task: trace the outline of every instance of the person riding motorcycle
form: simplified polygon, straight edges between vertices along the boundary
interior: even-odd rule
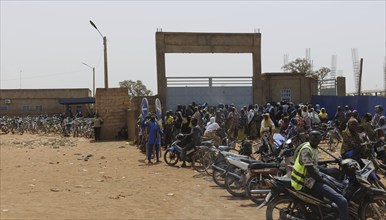
[[[182,148],[181,159],[183,162],[181,166],[182,167],[186,167],[186,152],[192,149],[200,143],[201,133],[201,129],[199,125],[198,126],[198,121],[196,118],[192,118],[191,121],[192,127],[191,132],[184,137],[184,143],[187,139],[188,141],[188,143]]]
[[[321,133],[318,131],[311,131],[309,134],[309,142],[306,142],[299,146],[299,148],[295,154],[295,162],[291,176],[291,185],[295,190],[311,191],[316,194],[326,197],[337,205],[339,209],[339,219],[344,220],[348,219],[348,203],[345,197],[338,192],[332,187],[327,183],[329,182],[324,175],[319,172],[318,165],[318,146],[321,140]]]

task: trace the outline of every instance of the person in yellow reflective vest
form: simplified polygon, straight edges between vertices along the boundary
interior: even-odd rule
[[[318,167],[318,146],[321,140],[321,133],[318,131],[311,131],[309,134],[309,142],[306,142],[300,145],[295,153],[295,161],[294,168],[291,174],[291,186],[297,190],[304,190],[305,187],[309,190],[327,198],[332,201],[338,206],[339,210],[339,219],[344,220],[348,219],[348,204],[346,198],[326,183],[328,182],[323,179],[323,174],[320,173]]]

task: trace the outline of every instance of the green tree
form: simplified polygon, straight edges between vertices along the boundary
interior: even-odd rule
[[[121,88],[128,88],[128,92],[131,97],[138,96],[151,96],[153,95],[152,91],[147,89],[145,85],[143,84],[141,80],[134,81],[130,80],[126,80],[119,82],[120,89]]]
[[[318,79],[318,87],[319,93],[324,82],[324,80],[326,77],[331,71],[331,69],[326,67],[321,67],[319,70],[315,71],[316,72],[312,75],[317,79]]]
[[[306,76],[311,77],[317,80],[318,80],[318,87],[319,93],[321,89],[323,84],[324,84],[324,80],[326,77],[331,71],[332,70],[326,67],[321,67],[319,70],[315,71],[312,70],[312,65],[304,58],[298,58],[294,61],[290,62],[282,67],[283,70],[286,71],[293,73],[304,73]]]
[[[313,74],[312,69],[312,65],[304,58],[298,58],[294,61],[292,61],[283,66],[282,67],[283,70],[286,71],[293,73],[303,73],[306,75],[311,75]]]

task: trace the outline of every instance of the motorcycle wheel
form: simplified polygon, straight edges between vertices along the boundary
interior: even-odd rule
[[[199,150],[193,154],[191,160],[192,158],[192,166],[196,171],[201,172],[199,173],[205,172],[205,168],[203,164],[203,158],[206,152],[207,151],[201,150]]]
[[[242,180],[244,178],[246,178],[245,175],[241,169],[236,169],[232,172],[242,177],[239,179],[228,173],[227,174],[225,177],[225,187],[226,189],[232,196],[237,197],[242,197],[246,196],[246,189],[245,185]]]
[[[233,167],[232,165],[228,165],[224,158],[222,158],[213,164],[223,170],[221,170],[214,168],[213,167],[212,177],[214,182],[220,187],[225,187],[225,176],[228,171],[233,169]]]
[[[368,179],[368,180],[372,186],[372,187],[385,191],[386,189],[385,185],[381,182],[378,176],[377,175],[377,179],[369,178]]]
[[[205,171],[208,175],[212,175],[213,171],[212,166],[219,158],[216,154],[215,152],[210,152],[210,151],[205,154],[203,159],[203,163],[205,170]]]
[[[164,155],[164,159],[165,163],[166,163],[171,166],[173,166],[177,164],[179,160],[179,156],[175,152],[169,151],[165,151]]]
[[[248,179],[246,186],[246,193],[250,200],[259,205],[263,202],[265,197],[266,197],[267,193],[255,192],[253,191],[256,190],[261,190],[270,189],[269,187],[264,180],[260,181],[260,177],[258,176],[254,176]]]
[[[374,196],[371,202],[365,202],[361,208],[360,219],[386,219],[386,195],[378,195]]]
[[[275,198],[271,201],[268,203],[266,211],[266,220],[281,219],[306,219],[304,215],[301,213],[305,213],[303,208],[302,208],[298,205],[289,197],[285,195],[282,195]]]

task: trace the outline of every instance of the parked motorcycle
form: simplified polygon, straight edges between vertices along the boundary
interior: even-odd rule
[[[229,163],[236,167],[232,172],[228,172],[225,179],[225,186],[228,192],[234,196],[238,197],[247,196],[255,203],[260,204],[262,200],[270,190],[264,183],[264,178],[268,178],[269,175],[281,176],[286,174],[286,168],[291,160],[287,160],[287,158],[292,158],[294,151],[294,147],[289,143],[292,141],[286,141],[279,146],[270,156],[272,156],[263,160],[253,161],[242,159],[240,160],[228,159]]]
[[[245,185],[246,190],[246,194],[250,200],[257,204],[261,204],[267,194],[271,190],[269,185],[267,185],[265,179],[269,178],[269,176],[283,176],[290,172],[288,168],[290,164],[293,160],[293,156],[295,149],[291,143],[291,139],[286,141],[286,145],[282,149],[280,153],[276,158],[276,160],[269,163],[259,164],[253,164],[249,165],[249,170],[248,170],[246,186]]]
[[[267,204],[266,215],[266,220],[277,219],[295,219],[299,220],[314,219],[338,219],[339,211],[337,205],[325,198],[321,197],[323,195],[316,195],[295,190],[291,185],[289,178],[281,178],[273,177],[266,182],[271,186],[271,191],[266,197],[264,202],[258,208],[260,209]],[[349,214],[352,219],[386,219],[386,191],[372,187],[366,178],[372,172],[366,168],[373,163],[369,160],[361,170],[359,163],[352,159],[343,159],[340,164],[342,171],[348,178],[347,184],[336,184],[335,187],[341,190],[348,201],[349,210]]]
[[[167,164],[171,166],[175,166],[180,160],[181,162],[182,150],[185,145],[186,145],[188,140],[186,140],[184,135],[183,134],[179,134],[176,136],[176,140],[171,144],[171,147],[167,148],[164,154],[164,160]],[[196,146],[186,152],[186,162],[191,163],[191,164],[196,170],[200,170],[204,171],[204,167],[202,163],[202,156],[201,154],[197,154],[197,152],[201,152],[203,151],[198,151],[202,148],[208,148],[212,145],[210,140],[203,139],[201,144],[203,145],[197,146]]]
[[[254,160],[255,159],[251,157],[246,155],[240,155],[236,153],[224,151],[218,151],[219,156],[215,163],[211,165],[213,171],[212,172],[212,177],[214,182],[220,187],[225,187],[225,178],[228,172],[232,172],[237,167],[233,165],[229,163],[228,164],[227,158],[232,158],[245,159]]]

